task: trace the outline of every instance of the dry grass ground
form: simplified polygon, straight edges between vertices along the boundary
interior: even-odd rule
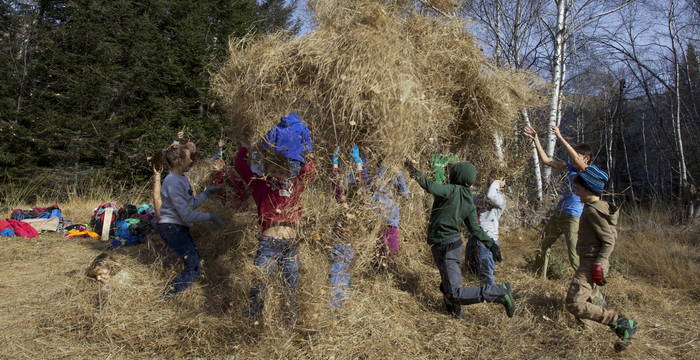
[[[632,346],[622,354],[613,352],[614,336],[607,328],[593,322],[582,330],[561,305],[568,280],[539,281],[525,267],[523,256],[535,250],[535,231],[508,229],[503,238],[505,262],[497,267],[497,279],[512,282],[519,309],[514,319],[507,319],[500,305],[482,304],[465,307],[466,320],[454,320],[442,312],[437,272],[432,265],[424,238],[408,229],[404,235],[403,254],[395,271],[375,270],[360,256],[354,264],[353,291],[345,307],[336,310],[327,305],[328,245],[311,233],[301,244],[302,283],[299,295],[302,305],[298,327],[288,330],[281,321],[279,287],[272,287],[263,320],[255,325],[241,315],[246,305],[246,293],[254,274],[251,264],[256,245],[250,213],[229,218],[230,226],[221,232],[198,227],[195,232],[204,261],[204,277],[184,294],[168,300],[159,297],[166,283],[177,271],[179,265],[169,265],[143,244],[116,252],[115,256],[132,279],[128,285],[114,281],[106,289],[84,275],[85,268],[104,246],[96,240],[63,238],[59,234],[43,235],[37,239],[7,238],[0,239],[0,294],[0,359],[108,358],[113,359],[155,358],[219,358],[404,359],[609,359],[700,359],[700,284],[698,227],[678,228],[625,224],[614,256],[624,273],[612,273],[604,292],[610,306],[641,322],[640,331]],[[84,222],[99,201],[75,200],[63,205],[68,218]]]

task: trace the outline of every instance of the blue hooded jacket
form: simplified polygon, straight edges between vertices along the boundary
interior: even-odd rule
[[[283,154],[289,159],[298,161],[304,163],[305,161],[303,155],[307,152],[313,150],[311,135],[309,129],[296,113],[291,113],[286,116],[281,117],[281,121],[273,128],[268,132],[263,143],[264,149],[269,149],[270,146],[274,146],[275,151]]]

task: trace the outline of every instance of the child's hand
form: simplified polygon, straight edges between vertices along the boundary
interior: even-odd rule
[[[225,224],[224,223],[221,218],[218,215],[211,213],[208,215],[210,216],[210,220],[219,228],[223,228]]]
[[[181,140],[184,138],[184,130],[180,130],[176,135],[176,139]]]
[[[606,284],[606,280],[604,274],[603,268],[601,264],[594,264],[592,271],[592,278],[593,282],[597,285],[602,286]]]
[[[498,244],[494,242],[493,242],[492,246],[489,248],[492,253],[494,261],[497,262],[501,262],[502,260],[502,256],[500,248]]]
[[[411,160],[407,160],[404,162],[404,166],[410,176],[413,176],[417,171],[412,161]]]
[[[220,139],[219,140],[217,144],[219,148],[223,148],[226,144],[226,140],[222,138]]]
[[[556,135],[557,137],[561,137],[561,135],[559,127],[555,125],[550,125],[549,127],[550,131]]]
[[[338,164],[339,166],[339,160],[340,148],[338,147],[337,146],[333,153],[332,160],[332,164],[337,166]]]
[[[225,166],[225,162],[221,159],[217,159],[212,162],[212,166],[215,171],[222,171]]]
[[[537,140],[538,136],[537,132],[530,126],[528,125],[529,126],[525,126],[523,130],[523,134],[527,137],[533,140]]]
[[[360,156],[360,152],[359,147],[355,144],[353,144],[350,153],[351,157],[352,157],[355,164],[359,164],[363,162]]]

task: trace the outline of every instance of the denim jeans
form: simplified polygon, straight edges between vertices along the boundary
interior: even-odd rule
[[[296,240],[292,239],[279,239],[267,236],[261,236],[258,249],[254,261],[254,265],[260,268],[266,275],[271,276],[275,274],[278,268],[281,268],[285,284],[290,291],[288,293],[288,302],[292,308],[296,307],[294,291],[298,286],[299,280],[299,263],[297,258],[298,250]],[[266,293],[267,285],[266,279],[255,279],[253,288],[250,291],[250,295],[251,305],[248,312],[252,315],[258,315],[262,310]]]
[[[169,284],[167,289],[164,295],[170,295],[178,293],[188,288],[201,275],[200,258],[193,239],[190,234],[188,227],[182,225],[165,223],[158,224],[158,229],[161,237],[172,250],[181,258],[184,268]]]
[[[467,243],[466,250],[466,257],[469,271],[477,275],[482,284],[496,284],[494,278],[495,264],[492,252],[484,244],[471,236]]]
[[[350,285],[352,274],[350,270],[350,264],[355,255],[352,244],[348,243],[349,244],[335,245],[331,252],[331,258],[332,262],[329,273],[331,288],[331,306],[338,307],[342,306],[347,294]]]

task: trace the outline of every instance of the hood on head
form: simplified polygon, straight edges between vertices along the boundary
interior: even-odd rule
[[[282,117],[281,118],[280,124],[284,127],[290,127],[297,123],[301,122],[301,120],[299,116],[295,113],[291,113],[287,115]]]
[[[476,168],[470,163],[466,162],[458,162],[460,163],[455,163],[449,166],[448,170],[449,172],[449,184],[461,185],[469,187],[475,183],[477,172]]]

